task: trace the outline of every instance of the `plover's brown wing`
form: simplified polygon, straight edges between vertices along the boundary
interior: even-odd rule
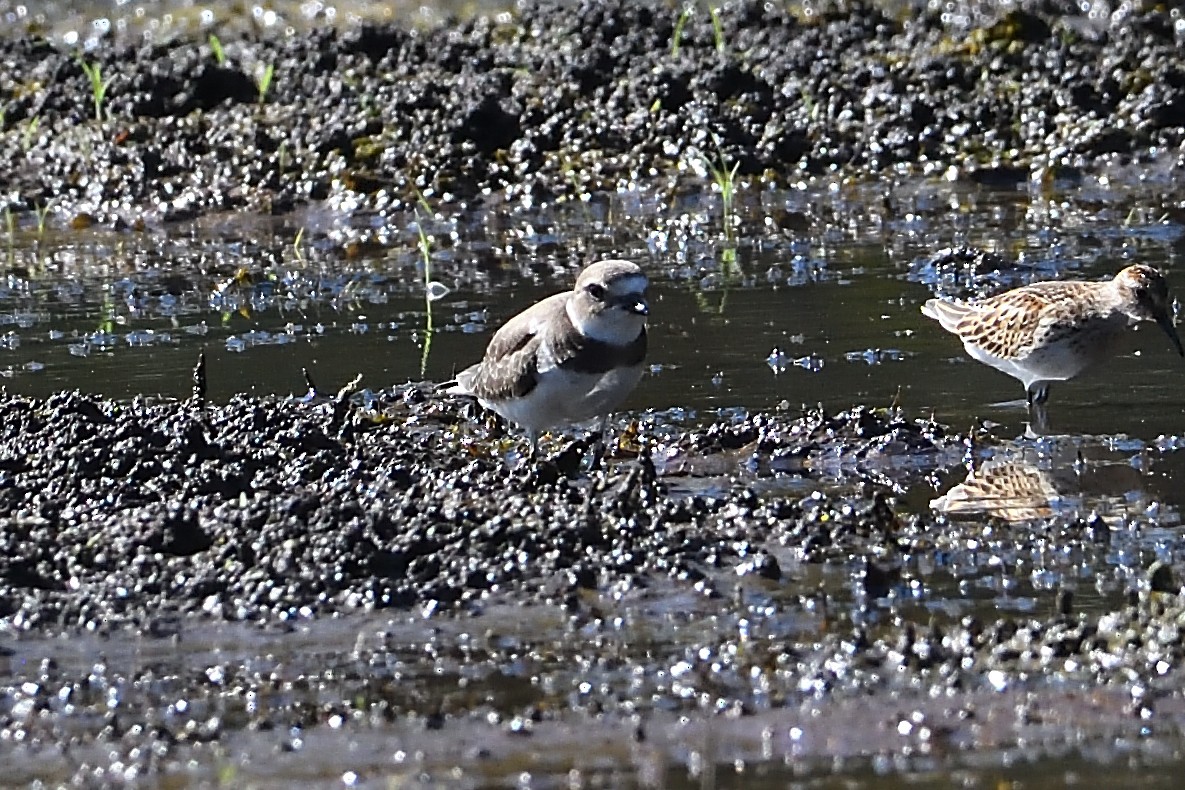
[[[483,360],[457,375],[458,386],[455,391],[485,400],[495,401],[524,396],[532,391],[538,383],[539,367],[538,354],[547,322],[564,313],[563,307],[568,294],[556,294],[530,307],[512,318],[497,331],[488,344]]]
[[[965,342],[973,344],[986,353],[1003,360],[1017,360],[1025,358],[1036,349],[1060,339],[1085,323],[1099,317],[1093,300],[1095,284],[1080,282],[1046,282],[1018,288],[971,305],[953,330]]]

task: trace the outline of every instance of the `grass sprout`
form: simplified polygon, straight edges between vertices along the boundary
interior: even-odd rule
[[[724,52],[726,47],[720,10],[718,7],[711,7],[709,10],[713,31],[714,42],[717,52]]]
[[[431,218],[435,214],[423,193],[410,178],[409,181],[416,196],[416,206],[415,211],[418,240],[417,245],[423,264],[423,279],[426,317],[424,332],[424,341],[421,359],[420,375],[425,377],[429,359],[434,331],[433,302],[443,298],[449,291],[449,287],[432,279],[432,240],[425,230],[424,223],[427,218]]]
[[[718,136],[713,133],[712,137],[716,150],[717,156],[715,161],[701,153],[705,167],[711,175],[713,180],[720,192],[722,205],[722,221],[726,238],[731,240],[734,232],[735,203],[736,189],[736,174],[740,165],[739,160],[729,164],[728,158],[724,152]]]
[[[294,256],[297,261],[303,264],[305,261],[302,242],[305,231],[305,227],[301,227],[298,231],[294,239],[292,246]]]
[[[108,88],[112,82],[113,76],[103,80],[101,73],[101,68],[98,62],[90,63],[79,55],[79,63],[89,80],[92,92],[92,97],[94,105],[95,119],[100,122],[103,120],[103,106]]]
[[[261,105],[265,104],[267,94],[272,84],[275,72],[275,67],[273,63],[269,63],[264,68],[257,78],[258,103]]]
[[[686,24],[694,13],[694,5],[688,4],[683,9],[676,21],[672,35],[671,56],[673,58],[678,57],[681,45],[681,41]]]
[[[5,205],[5,222],[7,237],[8,266],[13,266],[15,262],[15,232],[16,228],[15,217],[11,205]]]
[[[33,116],[26,124],[21,136],[22,147],[26,152],[32,147],[32,140],[39,127],[40,121],[40,116]]]
[[[672,34],[671,53],[672,58],[678,57],[680,50],[685,29],[687,24],[696,13],[697,4],[694,0],[685,5],[676,20]],[[726,45],[720,8],[716,6],[709,6],[708,11],[713,31],[713,37],[716,50],[721,53],[726,50]]]
[[[714,305],[702,288],[696,290],[694,294],[699,311],[707,313],[724,314],[728,301],[730,288],[738,278],[743,278],[744,273],[740,263],[736,242],[736,212],[735,203],[738,184],[736,177],[741,161],[731,161],[725,153],[719,138],[714,132],[711,136],[716,151],[714,157],[698,150],[692,155],[699,161],[695,163],[696,171],[710,176],[721,196],[721,215],[724,243],[720,255],[721,269],[719,299]]]
[[[35,206],[35,213],[37,221],[37,233],[39,237],[43,237],[46,231],[48,215],[50,211],[50,204],[41,205],[39,202]]]
[[[217,65],[221,67],[226,65],[227,59],[219,38],[215,34],[210,34],[208,41],[213,56]]]
[[[418,247],[422,258],[424,273],[423,279],[425,290],[425,303],[426,315],[423,346],[421,358],[420,371],[421,377],[425,377],[431,348],[434,330],[431,267],[431,240],[424,229],[418,208],[416,212],[417,217]]]

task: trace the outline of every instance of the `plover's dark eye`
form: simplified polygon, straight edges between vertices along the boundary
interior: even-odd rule
[[[605,290],[603,286],[597,283],[593,283],[586,287],[586,291],[595,301],[602,301],[605,296]]]

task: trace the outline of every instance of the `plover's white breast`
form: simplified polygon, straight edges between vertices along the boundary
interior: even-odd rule
[[[559,426],[583,423],[606,415],[619,406],[636,386],[642,375],[643,367],[639,365],[616,368],[601,374],[576,372],[556,367],[537,373],[536,385],[523,396],[499,399],[480,398],[479,402],[504,418],[522,426],[529,431],[538,432]]]

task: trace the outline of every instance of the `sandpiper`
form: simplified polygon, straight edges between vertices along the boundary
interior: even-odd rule
[[[485,407],[526,429],[534,453],[540,433],[551,428],[602,418],[602,436],[610,414],[636,386],[642,374],[647,347],[646,319],[650,308],[646,299],[647,278],[638,266],[629,261],[614,259],[591,264],[580,273],[573,289],[542,300],[507,321],[494,335],[481,362],[461,372],[448,392],[473,396]]]
[[[931,298],[920,310],[960,338],[970,356],[1015,378],[1024,385],[1030,410],[1037,406],[1039,418],[1052,381],[1067,380],[1113,355],[1122,341],[1125,328],[1140,321],[1154,320],[1168,335],[1179,354],[1185,357],[1185,351],[1174,327],[1171,302],[1166,281],[1160,272],[1147,265],[1132,265],[1119,272],[1112,280],[1103,282],[1059,281],[1032,283],[977,302],[960,304]]]

